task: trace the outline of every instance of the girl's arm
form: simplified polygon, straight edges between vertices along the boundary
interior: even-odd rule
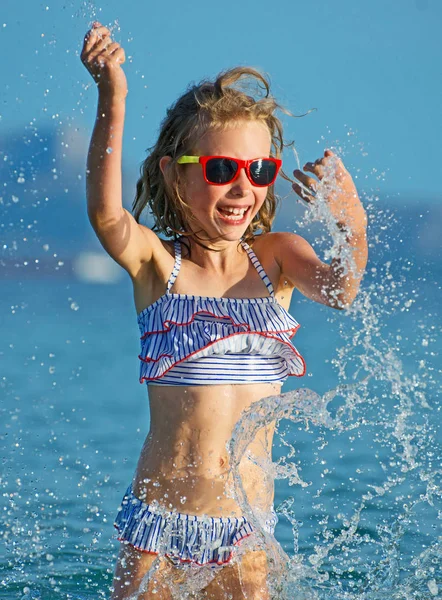
[[[310,244],[299,235],[287,233],[281,233],[275,234],[277,245],[275,255],[280,257],[280,267],[283,277],[287,278],[303,295],[315,301],[337,309],[343,309],[351,305],[357,294],[367,263],[368,252],[365,229],[346,236],[345,246],[341,246],[338,256],[332,259],[330,265],[321,261]],[[355,268],[354,272],[350,267],[351,261]],[[347,263],[347,270],[343,264]]]
[[[93,29],[86,35],[81,59],[97,83],[99,95],[96,120],[91,139],[87,160],[86,188],[89,219],[101,243],[110,256],[134,277],[138,272],[142,263],[152,259],[152,246],[159,240],[151,230],[138,224],[130,213],[123,208],[122,199],[122,151],[127,84],[121,65],[125,60],[124,51],[118,43],[112,43],[109,30],[95,22]]]
[[[322,263],[309,243],[300,236],[292,234],[278,234],[278,247],[275,254],[278,258],[283,276],[289,279],[303,294],[311,299],[340,310],[350,305],[356,297],[368,260],[368,251],[366,235],[367,218],[352,179],[342,162],[332,151],[326,150],[323,158],[304,166],[304,171],[308,171],[316,175],[321,183],[298,170],[293,173],[303,185],[293,184],[294,191],[307,202],[315,202],[314,192],[322,185],[329,209],[338,226],[344,233],[345,240],[330,264]]]

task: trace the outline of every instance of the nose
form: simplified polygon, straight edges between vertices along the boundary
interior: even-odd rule
[[[247,195],[251,190],[252,185],[247,175],[245,167],[241,168],[238,176],[235,180],[232,185],[231,191],[235,196],[239,197],[243,197]]]

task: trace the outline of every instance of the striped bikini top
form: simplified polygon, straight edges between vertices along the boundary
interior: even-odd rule
[[[302,376],[305,372],[305,361],[290,341],[300,325],[278,302],[271,283],[253,250],[242,240],[242,245],[269,291],[269,297],[245,298],[220,298],[171,293],[171,289],[178,275],[181,264],[181,247],[178,239],[175,243],[175,264],[167,284],[167,293],[138,314],[138,323],[141,335],[140,372],[140,383],[190,386],[198,385],[262,383],[276,382],[281,383],[289,376]]]

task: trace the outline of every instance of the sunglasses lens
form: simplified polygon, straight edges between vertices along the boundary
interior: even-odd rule
[[[238,168],[237,164],[233,161],[227,158],[214,158],[207,161],[206,166],[206,179],[212,183],[221,184],[227,183],[233,179],[237,172]]]
[[[273,161],[266,159],[259,159],[251,163],[250,168],[250,174],[253,181],[256,185],[263,185],[261,186],[269,185],[275,179],[277,171],[277,165]]]

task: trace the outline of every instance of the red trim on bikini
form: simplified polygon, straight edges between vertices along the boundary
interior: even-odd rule
[[[210,312],[210,311],[203,310],[201,311],[197,311],[193,314],[191,319],[187,322],[176,322],[169,319],[164,321],[163,325],[166,329],[154,331],[144,333],[140,338],[140,340],[144,340],[147,336],[155,334],[164,334],[170,332],[170,325],[183,326],[187,326],[193,323],[197,315],[205,314],[220,320],[230,320],[232,326],[237,327],[245,327],[247,332],[251,332],[250,327],[247,323],[238,323],[234,321],[232,317],[228,315],[220,316]],[[287,333],[291,332],[290,339],[295,333],[300,326],[299,323],[296,327],[292,327],[288,329],[282,329],[277,331],[277,333]]]
[[[248,332],[237,332],[214,341],[210,342],[201,348],[187,355],[180,360],[175,362],[160,375],[150,378],[144,376],[139,380],[141,384],[145,381],[153,381],[162,377],[175,366],[188,359],[194,355],[217,343],[238,335],[246,335],[250,334],[259,335],[279,342],[289,347],[301,361],[303,365],[303,371],[301,374],[291,373],[288,375],[300,377],[304,375],[306,371],[306,365],[304,359],[294,347],[289,343],[279,339],[276,333],[272,335],[267,332],[246,331]],[[156,359],[148,358],[144,358],[140,355],[137,357],[142,361],[146,363],[153,362],[158,362],[164,357],[172,358],[172,355],[168,354],[162,354]],[[291,337],[296,333],[300,326],[298,323]]]
[[[233,556],[234,551],[232,550],[226,560],[222,561],[212,560],[204,563],[200,563],[195,560],[189,559],[182,559],[173,555],[165,553],[164,556],[170,559],[178,560],[181,564],[186,564],[190,563],[194,564],[198,566],[204,566],[210,564],[215,564],[221,566],[230,562]],[[158,555],[159,552],[152,551],[144,549],[133,544],[128,540],[122,537],[117,537],[118,541],[127,543],[140,552],[152,555]],[[231,545],[238,546],[245,539],[249,537],[254,534],[254,531],[243,536],[238,540]],[[114,527],[119,531],[118,525],[114,524]]]
[[[246,323],[236,323],[233,318],[227,315],[223,316],[216,315],[208,311],[204,310],[193,313],[191,320],[187,322],[177,322],[170,320],[165,320],[163,324],[165,327],[165,329],[156,331],[147,332],[140,337],[140,341],[141,340],[145,339],[148,335],[170,333],[170,325],[185,326],[192,324],[196,316],[203,314],[208,315],[214,317],[219,320],[230,320],[232,326],[237,327],[245,327],[249,332],[250,326]]]

